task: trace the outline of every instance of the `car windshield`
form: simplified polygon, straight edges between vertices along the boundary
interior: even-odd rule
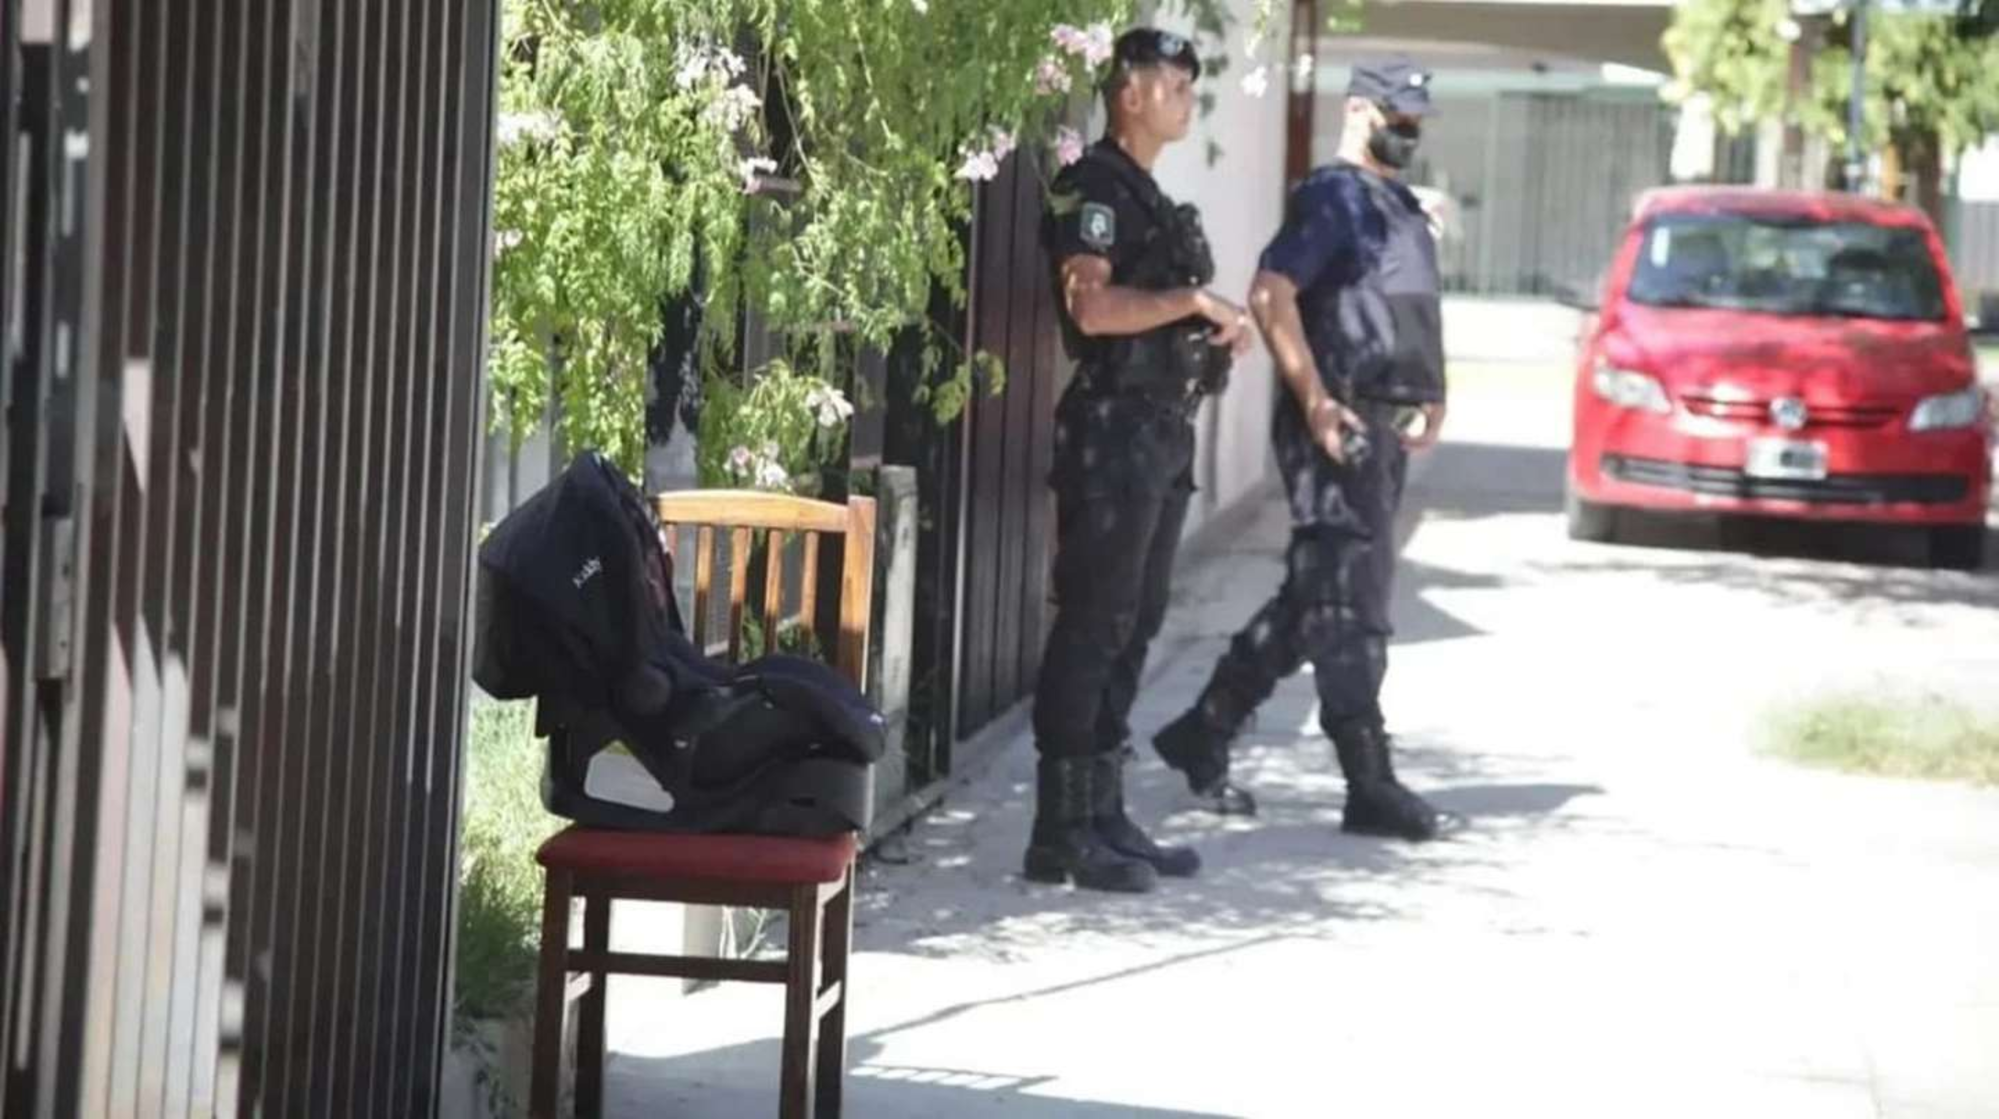
[[[1921,231],[1855,222],[1829,222],[1722,215],[1667,215],[1654,219],[1645,229],[1645,242],[1628,291],[1631,301],[1651,306],[1727,308],[1797,316],[1831,316],[1905,320],[1941,320],[1945,314],[1942,284]]]

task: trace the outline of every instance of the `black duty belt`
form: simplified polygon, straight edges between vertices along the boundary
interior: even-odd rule
[[[1198,382],[1188,381],[1178,384],[1156,382],[1149,384],[1118,384],[1119,378],[1096,364],[1086,362],[1078,366],[1077,377],[1085,395],[1097,398],[1114,398],[1147,404],[1186,417],[1196,412],[1205,396]]]

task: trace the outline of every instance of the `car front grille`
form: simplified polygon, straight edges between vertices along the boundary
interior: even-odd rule
[[[1893,406],[1879,405],[1853,405],[1839,406],[1815,405],[1808,408],[1806,428],[1832,428],[1863,429],[1884,426],[1894,421],[1901,410]],[[1699,395],[1682,396],[1682,402],[1690,413],[1698,416],[1762,424],[1770,421],[1769,401],[1763,400],[1747,400]]]
[[[1623,456],[1606,456],[1601,464],[1606,475],[1618,481],[1714,496],[1751,500],[1774,500],[1829,504],[1881,505],[1890,504],[1949,504],[1966,500],[1970,491],[1969,480],[1962,476],[1927,474],[1833,475],[1821,480],[1751,478],[1738,468],[1697,465]]]

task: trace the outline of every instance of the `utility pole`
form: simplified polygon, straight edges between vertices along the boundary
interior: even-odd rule
[[[1845,184],[1848,192],[1862,192],[1865,186],[1866,156],[1863,147],[1866,93],[1865,65],[1867,45],[1868,0],[1852,0],[1851,21],[1852,88],[1850,96]]]
[[[1287,198],[1291,189],[1308,174],[1314,162],[1314,108],[1316,100],[1317,40],[1321,28],[1317,0],[1293,0],[1288,55],[1292,69],[1286,72],[1287,106],[1287,141],[1283,190]]]
[[[1794,189],[1812,185],[1805,169],[1806,134],[1801,120],[1806,102],[1810,96],[1811,62],[1820,32],[1821,17],[1814,15],[1794,16],[1785,21],[1780,30],[1789,45],[1782,151],[1778,175],[1778,186]],[[1817,177],[1823,182],[1823,171]]]

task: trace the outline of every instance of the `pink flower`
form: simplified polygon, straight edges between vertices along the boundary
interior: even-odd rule
[[[704,55],[694,52],[683,50],[681,54],[680,66],[676,74],[676,84],[683,90],[689,90],[703,82],[707,74],[708,60]]]
[[[1012,152],[1015,148],[1017,143],[1014,133],[995,127],[991,131],[993,142],[992,153],[996,161],[1004,161]]]
[[[703,110],[704,118],[720,126],[723,130],[732,132],[740,129],[752,118],[762,103],[760,97],[747,86],[729,86],[713,98]]]
[[[759,186],[759,175],[775,172],[778,166],[775,161],[761,156],[742,160],[739,167],[744,193],[755,193]]]
[[[1111,26],[1106,22],[1100,22],[1092,25],[1085,34],[1083,45],[1083,53],[1088,64],[1093,67],[1102,65],[1113,56],[1114,42]]]
[[[1042,59],[1038,65],[1035,74],[1035,82],[1037,93],[1044,95],[1067,92],[1071,89],[1072,78],[1066,66],[1057,58],[1050,56]]]
[[[676,83],[683,90],[690,90],[708,80],[711,74],[726,81],[740,76],[746,71],[746,62],[732,51],[705,45],[682,44],[676,53]]]
[[[551,114],[543,112],[539,113],[518,114],[502,113],[497,117],[497,138],[500,146],[508,146],[522,140],[546,141],[555,138],[561,131],[560,121]]]
[[[1091,67],[1100,66],[1112,57],[1114,46],[1112,30],[1108,22],[1098,22],[1086,30],[1065,24],[1058,24],[1050,31],[1051,42],[1069,54],[1082,56]]]
[[[831,430],[853,414],[853,406],[837,388],[821,385],[808,392],[805,402],[807,408],[815,412],[820,426]]]
[[[981,151],[968,155],[965,162],[956,173],[959,178],[974,182],[988,181],[996,177],[999,171],[999,161],[991,151]]]
[[[1074,163],[1082,157],[1084,150],[1084,141],[1082,135],[1072,128],[1064,126],[1058,130],[1056,149],[1059,161],[1064,166]]]

